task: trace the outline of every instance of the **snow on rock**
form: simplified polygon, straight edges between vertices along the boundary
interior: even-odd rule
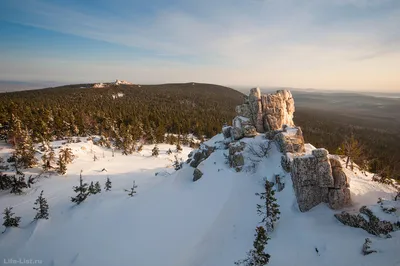
[[[97,83],[93,85],[93,88],[103,88],[107,86],[107,84],[103,83]]]
[[[115,79],[117,80],[113,83],[116,85],[132,85],[133,83],[127,81]]]

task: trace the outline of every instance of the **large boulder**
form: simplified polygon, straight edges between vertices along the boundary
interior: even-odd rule
[[[194,182],[200,179],[203,175],[203,173],[197,168],[195,168],[193,174],[193,182]]]
[[[291,128],[287,127],[284,127],[284,129],[280,131],[274,130],[267,134],[266,135],[267,138],[271,138],[273,135],[273,138],[276,142],[281,152],[284,153],[290,152],[293,153],[300,153],[305,152],[304,141],[303,135],[301,130],[300,127]]]
[[[254,126],[250,125],[246,125],[243,129],[244,137],[255,137],[257,134],[256,128]]]
[[[333,168],[330,162],[328,151],[324,149],[314,149],[311,155],[307,155],[295,157],[293,160],[291,171],[291,175],[296,196],[300,211],[307,211],[319,204],[323,202],[328,203],[332,209],[339,209],[351,203],[349,186],[347,182],[347,177],[337,164]]]

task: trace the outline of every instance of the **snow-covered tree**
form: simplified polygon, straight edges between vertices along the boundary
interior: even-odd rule
[[[48,211],[49,207],[47,203],[47,201],[43,196],[43,190],[42,190],[39,196],[36,200],[34,204],[37,206],[32,208],[37,211],[37,213],[34,219],[34,220],[43,219],[48,219],[49,214]]]
[[[175,155],[175,160],[173,164],[174,167],[176,171],[181,169],[183,165],[183,163],[182,158],[178,159],[177,155]]]
[[[89,195],[90,194],[96,194],[94,184],[92,180],[88,188]]]
[[[273,231],[275,223],[279,220],[280,216],[279,205],[275,202],[277,201],[275,197],[275,191],[273,188],[273,183],[271,183],[267,180],[266,180],[264,188],[265,188],[265,192],[261,193],[255,193],[258,197],[259,195],[261,200],[264,200],[264,204],[257,204],[257,212],[261,217],[262,215],[262,223],[265,223],[266,227],[268,231]]]
[[[128,190],[124,190],[129,193],[127,194],[131,197],[132,197],[137,193],[135,189],[138,187],[135,183],[135,181],[133,181],[133,186]]]
[[[152,150],[152,156],[157,157],[159,154],[159,149],[157,145],[157,143]]]
[[[66,163],[65,162],[62,156],[63,155],[59,155],[59,157],[57,161],[57,167],[58,165],[57,172],[61,175],[65,175],[67,171]]]
[[[15,216],[17,217],[12,217],[16,214],[12,212],[13,207],[8,207],[7,209],[6,207],[3,213],[4,214],[3,221],[4,219],[3,226],[7,227],[5,228],[11,227],[18,227],[21,219],[21,217]]]
[[[112,187],[112,183],[109,178],[108,176],[107,179],[107,180],[105,184],[105,189],[104,187],[105,191],[110,191]]]
[[[95,184],[94,189],[95,189],[95,193],[94,194],[100,193],[101,191],[101,187],[99,182],[98,180]]]
[[[239,261],[235,262],[235,265],[252,266],[263,266],[268,264],[269,263],[270,255],[266,253],[265,252],[264,250],[268,240],[270,239],[267,235],[266,230],[261,226],[260,226],[256,228],[256,232],[255,236],[256,238],[253,243],[253,249],[250,250],[247,254],[247,258]]]
[[[74,158],[74,156],[72,152],[71,148],[63,148],[65,149],[61,149],[59,153],[64,161],[66,165],[67,164],[68,164],[72,162]]]
[[[87,183],[83,183],[82,174],[80,174],[80,182],[79,186],[74,186],[73,189],[76,194],[77,192],[77,195],[76,196],[71,198],[71,201],[79,205],[81,203],[89,196],[88,188],[88,184]]]

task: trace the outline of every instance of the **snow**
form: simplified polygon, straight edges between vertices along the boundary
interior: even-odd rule
[[[116,93],[118,94],[113,94],[112,97],[113,99],[122,98],[124,95],[124,93],[120,92]]]
[[[117,80],[113,83],[116,85],[132,85],[133,83],[127,81],[115,79]]]
[[[322,204],[305,213],[301,213],[297,206],[290,175],[285,173],[280,164],[281,154],[273,144],[269,155],[253,165],[254,170],[237,173],[224,163],[227,150],[218,149],[197,167],[204,173],[200,180],[193,182],[193,168],[185,164],[181,170],[175,171],[171,165],[176,153],[166,155],[168,149],[175,150],[175,145],[159,144],[160,156],[156,158],[150,156],[153,145],[145,145],[142,153],[125,156],[116,151],[113,158],[111,150],[93,145],[90,141],[83,139],[80,143],[63,144],[54,141],[53,146],[69,146],[77,157],[68,167],[67,176],[54,175],[49,178],[43,178],[22,196],[12,195],[5,191],[0,194],[0,208],[14,206],[13,212],[22,217],[21,227],[8,229],[0,238],[0,259],[32,259],[41,260],[43,265],[92,265],[201,266],[227,266],[244,257],[252,245],[255,229],[261,219],[256,212],[256,204],[261,202],[255,193],[262,192],[265,178],[271,180],[275,174],[280,174],[285,185],[284,191],[275,193],[282,213],[265,251],[271,255],[270,265],[305,265],[309,266],[332,265],[400,265],[399,249],[400,245],[400,232],[393,233],[391,239],[384,239],[373,236],[362,230],[342,225],[333,216],[336,212]],[[351,188],[354,205],[347,210],[357,210],[362,205],[376,204],[377,197],[392,198],[394,188],[371,181],[372,175],[358,175],[346,169],[346,174],[351,175]],[[75,205],[69,200],[74,194],[72,187],[78,184],[81,169],[84,182],[99,181],[103,186],[108,175],[112,182],[112,190],[91,196],[80,205]],[[31,223],[35,213],[31,207],[42,189],[50,207],[50,219]],[[379,252],[366,256],[361,255],[362,245],[368,236],[372,241],[372,248]],[[204,143],[207,145],[222,147],[223,135],[219,134]],[[123,189],[129,189],[134,179],[138,186],[136,195],[131,199]],[[12,150],[4,144],[0,147],[0,155],[5,158]],[[250,139],[242,139],[246,143],[266,141],[260,135]],[[178,156],[185,160],[190,148],[184,147]],[[38,173],[39,169],[31,169],[27,172]],[[310,153],[313,148],[310,144],[307,149]],[[93,162],[94,153],[99,158]],[[108,172],[100,172],[104,167]]]

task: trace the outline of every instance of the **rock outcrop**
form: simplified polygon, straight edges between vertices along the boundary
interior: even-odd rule
[[[312,151],[312,155],[305,155],[305,150],[303,134],[301,128],[295,125],[293,121],[295,109],[293,96],[289,90],[279,90],[272,94],[261,94],[259,87],[250,90],[249,95],[244,97],[244,103],[236,107],[237,116],[233,119],[232,126],[223,126],[224,143],[229,149],[229,154],[228,159],[230,166],[236,169],[236,171],[241,171],[245,161],[243,153],[245,142],[240,142],[240,139],[254,137],[259,133],[265,133],[265,137],[269,140],[275,142],[281,152],[284,154],[281,159],[282,168],[287,172],[291,172],[291,174],[300,210],[306,211],[323,202],[328,203],[332,209],[339,209],[351,203],[349,185],[346,175],[343,171],[339,160],[329,155],[325,149],[319,149]],[[295,159],[292,161],[286,154],[294,154]]]
[[[317,149],[312,151],[312,155],[305,155],[294,158],[291,173],[293,183],[299,208],[302,212],[307,211],[319,204],[323,202],[328,203],[332,209],[339,209],[349,204],[350,204],[350,193],[348,181],[346,176],[342,170],[340,162],[337,158],[328,156],[328,151],[324,149]]]
[[[236,107],[237,116],[233,122],[233,128],[242,128],[246,125],[252,125],[255,129],[256,132],[261,133],[281,129],[284,125],[289,126],[294,126],[293,119],[293,115],[295,110],[293,97],[289,90],[280,90],[273,94],[264,94],[262,95],[259,88],[252,88],[250,92],[249,96],[245,98],[245,103]],[[245,124],[241,123],[236,123],[238,119],[243,120],[242,118],[248,119]]]
[[[211,147],[204,144],[201,144],[200,148],[197,150],[191,152],[188,156],[190,158],[185,162],[189,164],[190,164],[191,167],[196,168],[200,163],[206,159],[214,152],[215,148],[216,147]]]
[[[230,166],[230,167],[235,168],[235,169],[237,172],[241,171],[242,168],[245,162],[244,159],[243,152],[246,146],[246,143],[242,142],[233,142],[229,144],[229,152],[228,159]]]
[[[369,233],[377,236],[382,235],[388,235],[389,233],[399,229],[400,224],[394,224],[389,221],[381,220],[366,206],[364,206],[359,209],[360,214],[351,214],[345,211],[339,214],[335,214],[336,219],[338,219],[342,224],[357,228],[361,228]]]

